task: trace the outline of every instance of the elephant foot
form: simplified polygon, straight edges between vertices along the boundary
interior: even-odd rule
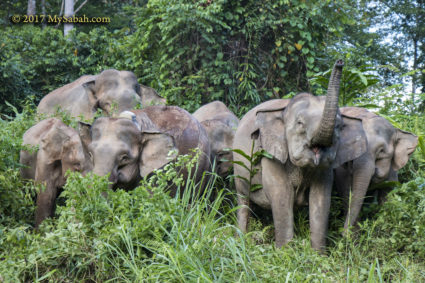
[[[286,245],[293,240],[291,239],[293,238],[288,238],[284,239],[276,239],[275,244],[276,248],[280,248],[279,249]]]

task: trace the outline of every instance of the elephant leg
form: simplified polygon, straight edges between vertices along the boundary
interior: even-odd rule
[[[40,184],[44,184],[46,189],[41,189],[37,196],[35,216],[35,229],[39,226],[43,220],[54,215],[55,206],[55,202],[58,192],[57,188],[62,179],[62,172],[60,163],[47,164],[47,162],[41,158],[40,159],[39,165],[36,169],[35,174],[35,181]]]
[[[309,197],[309,219],[310,223],[311,245],[315,250],[324,251],[326,244],[326,239],[328,227],[328,222],[331,198],[331,193],[333,181],[333,172],[332,168],[322,172],[315,177],[313,182],[311,183]]]
[[[294,233],[294,219],[293,215],[294,195],[294,191],[287,178],[282,165],[273,160],[263,158],[261,162],[262,168],[262,176],[263,188],[269,201],[270,201],[275,229],[275,241],[278,248],[286,244],[293,239]]]
[[[57,195],[57,189],[55,185],[48,182],[45,189],[39,192],[37,196],[37,205],[35,213],[35,228],[38,228],[42,221],[45,219],[54,215],[55,203],[55,202]]]
[[[349,210],[346,219],[344,227],[344,234],[348,231],[349,227],[354,226],[357,222],[358,217],[362,207],[364,199],[372,177],[375,171],[375,167],[372,159],[367,156],[369,155],[364,155],[353,163],[353,176],[352,193],[349,205]]]
[[[240,195],[242,194],[238,193],[237,198],[239,208],[237,212],[237,216],[239,228],[244,234],[245,232],[246,234],[248,225],[249,219],[250,209],[249,204],[249,200],[248,196]]]
[[[250,203],[249,194],[250,194],[249,185],[246,181],[241,178],[235,177],[235,186],[237,193],[237,200],[239,208],[237,211],[237,216],[239,229],[244,233],[248,232],[247,231],[248,225],[250,212],[250,208],[249,203]],[[243,176],[246,178],[250,178],[246,174],[245,169],[239,166],[235,166],[234,171],[234,176]]]
[[[349,204],[349,199],[351,191],[352,177],[352,176],[349,169],[341,166],[335,169],[334,181],[336,189],[338,196],[342,198],[343,203],[344,207],[344,215],[347,215]]]
[[[391,187],[386,187],[378,190],[378,201],[379,205],[382,205],[385,201],[386,203],[388,193],[394,188]],[[398,175],[396,171],[391,168],[389,172],[389,175],[387,181],[398,181]]]

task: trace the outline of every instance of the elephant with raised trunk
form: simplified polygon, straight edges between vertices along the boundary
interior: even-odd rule
[[[113,188],[134,189],[142,178],[149,175],[156,169],[160,169],[178,155],[192,154],[192,149],[199,148],[201,153],[197,166],[196,181],[200,181],[204,172],[209,169],[209,163],[210,147],[207,135],[204,129],[196,119],[186,111],[176,106],[149,106],[143,109],[123,112],[120,116],[125,118],[113,118],[103,117],[96,119],[92,126],[82,125],[80,130],[85,144],[87,144],[93,165],[93,173],[102,176],[108,174]],[[175,195],[176,191],[173,187],[170,195]],[[173,157],[168,156],[170,151],[174,151]]]
[[[325,249],[333,176],[333,166],[340,164],[357,157],[365,151],[366,143],[364,135],[351,135],[350,128],[354,125],[362,122],[357,119],[348,120],[344,128],[338,106],[339,86],[343,65],[342,61],[337,61],[332,72],[326,96],[314,96],[308,93],[300,93],[290,100],[272,100],[261,104],[249,111],[242,119],[236,132],[233,148],[242,150],[249,155],[251,151],[252,143],[255,142],[255,151],[266,150],[269,154],[261,158],[260,163],[255,166],[259,170],[252,179],[251,184],[262,184],[261,189],[251,191],[248,182],[250,178],[248,170],[236,164],[234,168],[235,175],[245,177],[235,179],[239,208],[237,213],[239,226],[242,231],[246,233],[249,214],[249,203],[252,202],[266,209],[271,209],[275,228],[275,236],[276,246],[280,247],[290,241],[294,234],[294,219],[293,215],[294,205],[309,205],[310,230],[312,247],[317,250]],[[233,156],[235,162],[242,162],[250,169],[250,163],[236,151]]]
[[[386,119],[363,108],[355,107],[343,107],[340,112],[344,115],[344,119],[349,118],[356,118],[361,120],[362,124],[351,130],[359,132],[364,131],[367,139],[367,149],[365,153],[359,157],[335,169],[335,181],[338,192],[344,199],[348,206],[344,228],[344,233],[351,226],[356,224],[368,187],[372,184],[377,184],[384,181],[397,181],[397,171],[406,165],[410,155],[413,153],[418,143],[418,137],[412,134],[393,127]],[[386,192],[387,188],[380,191]],[[350,198],[350,190],[351,192],[351,201]]]
[[[203,106],[193,113],[193,115],[204,127],[207,131],[211,147],[211,159],[216,161],[216,170],[219,175],[224,177],[228,174],[229,170],[232,165],[233,156],[231,151],[226,150],[232,148],[234,137],[239,121],[232,111],[229,110],[225,104],[219,101],[214,101]]]
[[[25,150],[21,150],[20,155],[20,163],[26,166],[21,169],[21,176],[25,179],[32,179],[41,184],[45,185],[45,189],[40,191],[37,196],[37,206],[35,214],[35,225],[37,228],[45,218],[53,216],[55,208],[55,201],[58,195],[59,191],[64,185],[66,181],[65,174],[68,170],[85,173],[91,170],[91,163],[77,131],[55,118],[50,118],[41,121],[26,131],[23,137],[23,145],[28,147],[33,147],[33,149]]]
[[[102,72],[98,75],[86,75],[81,77],[75,81],[53,91],[46,95],[40,102],[38,106],[38,113],[53,114],[59,109],[69,113],[73,117],[77,118],[81,116],[86,120],[91,120],[98,109],[101,109],[107,115],[111,115],[113,110],[119,112],[136,108],[140,103],[143,106],[153,104],[165,104],[165,99],[159,96],[153,89],[139,85],[136,77],[133,72],[125,71],[120,71],[113,69],[109,69]]]

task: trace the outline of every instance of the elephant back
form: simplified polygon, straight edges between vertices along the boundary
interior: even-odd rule
[[[171,106],[155,105],[146,107],[140,110],[132,110],[137,116],[146,115],[155,126],[158,131],[171,135],[175,141],[180,154],[189,154],[193,148],[200,148],[208,157],[210,153],[208,136],[205,130],[197,120],[187,111],[176,106]]]
[[[149,118],[159,132],[165,133],[173,137],[177,148],[180,155],[192,153],[192,149],[197,148],[201,149],[201,155],[197,164],[197,170],[196,183],[201,180],[203,172],[210,170],[210,145],[207,133],[202,125],[189,113],[187,111],[176,106],[170,106],[156,105],[154,106],[149,106],[140,110],[133,110],[137,117],[141,117],[145,115]],[[175,190],[172,190],[171,195],[175,194]],[[184,171],[184,176],[188,173]]]
[[[95,80],[97,79],[98,75],[83,75],[75,81],[65,85],[55,90],[46,95],[56,95],[61,93],[65,93],[83,85],[84,83]]]
[[[192,114],[198,121],[202,122],[202,121],[214,119],[218,113],[232,113],[223,102],[219,101],[213,101],[201,107]]]
[[[364,120],[369,119],[380,117],[380,116],[372,112],[371,112],[364,108],[358,107],[341,107],[340,110],[341,114],[344,116],[352,118]]]

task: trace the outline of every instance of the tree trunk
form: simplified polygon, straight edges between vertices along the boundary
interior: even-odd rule
[[[45,0],[41,0],[41,13],[42,15],[46,15],[45,2]],[[43,21],[42,26],[43,30],[46,26],[46,21]]]
[[[65,4],[64,15],[66,17],[70,17],[74,16],[74,0],[65,0]],[[73,23],[65,23],[64,26],[64,34],[65,36],[69,34],[69,33],[73,28]]]
[[[35,15],[36,13],[36,0],[28,0],[27,13],[27,15]]]
[[[416,70],[418,66],[418,40],[416,36],[413,39],[413,48],[414,46],[413,55],[414,55],[413,60],[413,70]],[[417,82],[416,80],[417,76],[415,72],[412,75],[412,111],[414,111],[415,105],[415,95]]]

